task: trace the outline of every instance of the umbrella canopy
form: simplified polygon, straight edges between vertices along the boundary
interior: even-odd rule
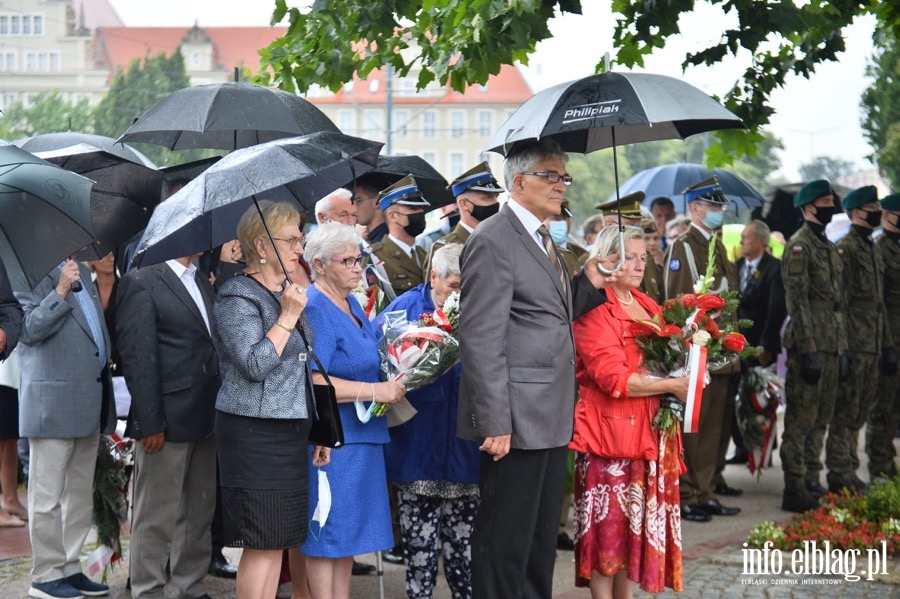
[[[382,143],[330,132],[321,132],[297,138],[287,138],[238,150],[224,157],[158,206],[152,216],[133,260],[135,266],[151,264],[211,249],[235,238],[237,224],[244,212],[259,199],[295,201],[302,212],[313,206],[316,201],[338,188],[346,185],[375,166]]]
[[[89,134],[73,131],[50,133],[36,135],[32,137],[15,140],[14,145],[33,153],[54,151],[80,144],[86,144],[127,160],[141,164],[150,168],[156,168],[155,164],[142,153],[131,147],[121,143],[110,137],[99,135]]]
[[[682,192],[690,186],[707,179],[715,175],[726,196],[737,207],[755,208],[764,204],[764,198],[750,184],[731,172],[718,168],[710,170],[700,164],[678,163],[655,167],[641,171],[634,175],[621,185],[618,191],[621,196],[638,191],[643,191],[646,197],[643,204],[648,210],[654,198],[662,196],[672,199],[676,206],[680,206],[683,212],[687,211],[685,198]],[[617,197],[613,193],[609,199],[613,200]]]
[[[117,141],[145,142],[160,145],[172,150],[199,148],[234,150],[278,139],[303,135],[320,131],[340,132],[337,126],[320,110],[305,99],[282,90],[241,82],[223,83],[190,87],[177,90],[158,102],[137,119]]]
[[[800,182],[774,186],[766,191],[764,204],[752,212],[752,218],[758,218],[767,223],[772,231],[779,231],[788,239],[798,230],[803,223],[802,215],[799,209],[793,206],[793,199],[797,192],[808,182]],[[838,211],[842,211],[841,199],[850,192],[851,188],[836,184],[831,184],[835,199],[835,205]]]
[[[92,183],[89,179],[62,169],[15,146],[1,146],[0,151],[0,256],[7,270],[14,290],[25,291],[34,288],[38,282],[63,260],[94,242],[90,209],[90,194]]]
[[[449,204],[455,203],[455,198],[449,189],[449,182],[429,163],[421,157],[413,155],[381,155],[378,159],[376,166],[372,172],[383,174],[392,185],[407,175],[413,175],[420,190],[433,209],[439,208]]]
[[[120,157],[86,144],[78,145],[49,152],[39,152],[38,156],[60,167],[87,177],[94,182],[90,202],[91,218],[96,242],[90,251],[103,256],[127,241],[146,226],[153,208],[160,202],[163,173],[159,171]]]
[[[682,139],[698,133],[714,130],[744,127],[740,119],[702,91],[678,79],[649,73],[607,72],[554,86],[536,94],[513,113],[488,143],[487,150],[506,155],[516,141],[551,137],[559,142],[564,151],[586,153],[618,145],[668,139]]]

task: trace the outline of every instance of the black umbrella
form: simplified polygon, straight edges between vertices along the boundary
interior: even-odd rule
[[[278,139],[303,135],[320,131],[340,132],[337,126],[313,104],[294,94],[277,89],[241,82],[226,83],[196,86],[177,90],[158,102],[137,119],[118,140],[158,144],[171,150],[202,148],[231,150],[243,148]]]
[[[716,176],[725,194],[734,205],[750,209],[763,205],[764,197],[742,178],[726,170],[719,168],[710,170],[700,164],[686,163],[678,163],[659,166],[641,171],[625,181],[617,191],[623,196],[638,191],[643,191],[646,197],[643,203],[648,209],[654,198],[661,196],[669,197],[678,205],[679,201],[686,213],[686,202],[682,192],[688,187],[711,177]],[[614,200],[617,194],[612,194],[609,199]]]
[[[8,272],[13,289],[20,291],[32,290],[37,283],[63,260],[94,242],[90,209],[91,180],[58,167],[14,146],[1,146],[0,151],[0,256]]]
[[[92,224],[96,241],[90,251],[102,256],[114,250],[144,228],[154,207],[160,202],[163,173],[159,171],[120,157],[86,144],[79,145],[50,152],[40,152],[38,156],[60,167],[87,177],[93,181],[90,204]]]
[[[14,144],[32,153],[53,151],[74,146],[80,144],[86,144],[133,162],[139,163],[151,168],[156,168],[155,164],[142,153],[130,146],[120,143],[110,137],[73,131],[41,134],[32,137],[16,140]]]
[[[258,200],[292,200],[302,212],[327,194],[350,183],[357,177],[375,167],[382,143],[330,132],[320,132],[296,138],[286,138],[238,150],[227,155],[158,206],[152,216],[133,260],[134,266],[147,265],[211,249],[235,238],[237,224],[244,212]]]
[[[385,179],[391,184],[395,183],[407,175],[413,175],[420,190],[433,209],[439,208],[449,204],[455,203],[455,198],[448,188],[449,183],[433,166],[421,157],[413,155],[381,155],[376,165],[372,172],[385,175]]]

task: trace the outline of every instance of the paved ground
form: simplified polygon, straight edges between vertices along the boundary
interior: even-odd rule
[[[782,481],[779,459],[776,454],[774,468],[766,470],[758,481],[744,466],[728,466],[726,472],[728,483],[745,491],[741,498],[723,498],[723,504],[740,506],[743,512],[735,517],[719,517],[702,524],[685,522],[683,527],[685,591],[680,597],[704,599],[720,598],[727,599],[763,597],[773,599],[843,598],[852,599],[900,598],[900,560],[891,560],[886,567],[888,574],[879,576],[877,580],[845,581],[842,576],[744,575],[742,544],[750,528],[766,519],[784,523],[791,517],[780,509]],[[0,560],[24,541],[26,549],[11,552],[19,556],[0,561],[0,599],[26,597],[29,586],[30,557],[27,553],[27,533],[21,529],[0,529]],[[573,553],[558,552],[554,583],[555,599],[590,599],[588,589],[574,589]],[[384,564],[384,598],[404,599],[404,567]],[[353,577],[352,599],[374,599],[379,597],[379,576]],[[109,581],[112,599],[129,599],[131,594],[125,588],[126,568],[124,564],[113,570]],[[212,599],[235,599],[234,581],[206,577]],[[449,590],[442,576],[434,599],[450,599]],[[360,556],[360,560],[375,565],[375,554]],[[290,585],[284,585],[278,595],[285,598],[290,596]],[[234,563],[239,557],[239,551],[228,549],[227,554]],[[666,592],[657,597],[674,597],[676,593]],[[651,596],[639,591],[635,596],[645,598]],[[856,570],[866,569],[861,563]]]

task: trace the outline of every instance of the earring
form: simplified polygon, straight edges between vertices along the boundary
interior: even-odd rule
[[[261,258],[259,262],[261,263],[259,264],[266,264],[266,260],[265,258]]]

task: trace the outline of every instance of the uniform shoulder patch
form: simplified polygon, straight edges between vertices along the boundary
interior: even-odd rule
[[[844,248],[840,247],[838,247],[837,250],[839,256],[843,256],[844,254]]]
[[[669,265],[669,270],[675,272],[679,271],[681,267],[681,264],[679,259],[671,259]]]
[[[795,245],[791,247],[791,252],[794,254],[799,254],[803,253],[804,249],[803,246],[799,245]]]

